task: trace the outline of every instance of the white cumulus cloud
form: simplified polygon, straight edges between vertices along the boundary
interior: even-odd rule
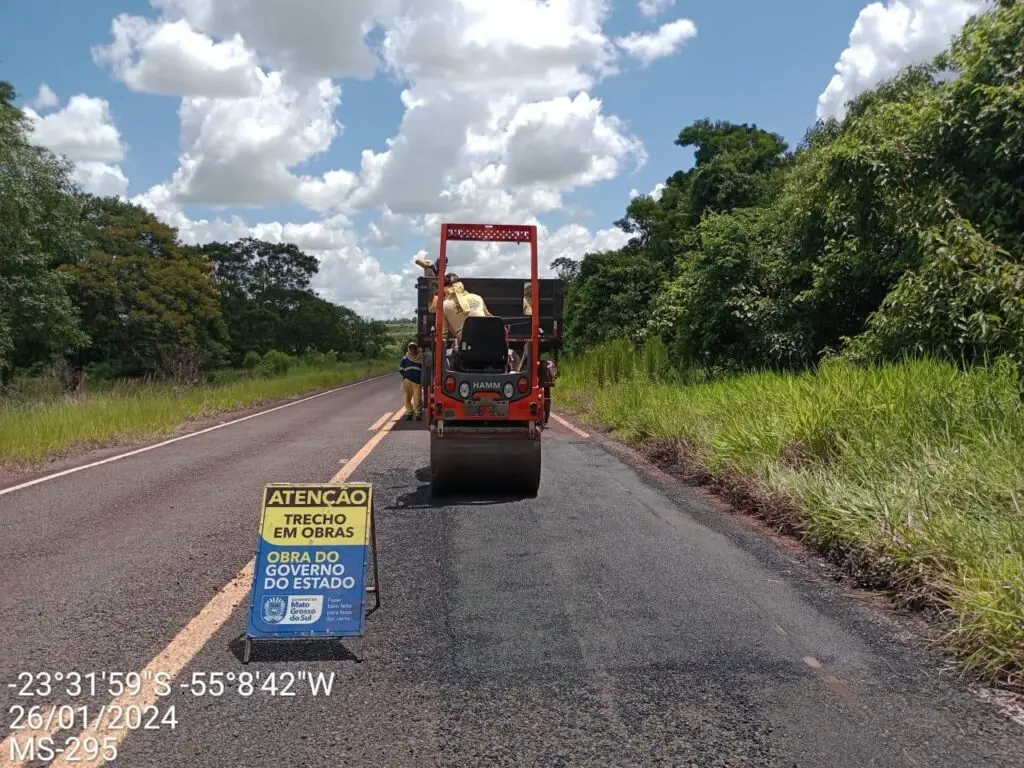
[[[292,173],[291,168],[328,149],[341,129],[333,114],[341,99],[340,87],[326,79],[301,87],[287,85],[280,72],[261,76],[260,92],[255,96],[239,98],[186,97],[180,107],[182,153],[179,167],[168,184],[171,195],[177,202],[221,206],[237,204],[260,205],[291,202],[303,198],[317,208],[323,207],[323,189],[339,182],[334,176],[311,182]]]
[[[674,5],[675,0],[639,0],[638,7],[641,13],[648,18],[655,18]]]
[[[360,171],[361,185],[351,201],[360,208],[385,206],[394,213],[413,217],[437,213],[451,214],[467,207],[483,212],[515,208],[513,200],[529,194],[546,203],[575,179],[585,182],[588,171],[599,178],[610,164],[605,153],[594,159],[580,158],[581,147],[595,147],[618,156],[638,147],[637,141],[618,135],[620,123],[595,112],[601,105],[585,92],[613,70],[615,48],[600,29],[609,9],[602,0],[505,0],[500,4],[479,0],[424,0],[407,4],[385,31],[382,51],[389,70],[410,83],[402,96],[406,110],[398,133],[383,152],[364,151]],[[526,155],[531,149],[552,154],[562,149],[573,155],[558,168],[547,167],[544,178],[537,177],[536,160]],[[528,192],[504,187],[543,182],[550,188]],[[559,109],[572,125],[557,123]],[[566,148],[567,139],[582,143]],[[550,143],[542,144],[545,130]]]
[[[30,107],[23,108],[33,127],[32,142],[68,157],[75,165],[75,179],[86,192],[101,195],[123,195],[127,189],[128,182],[119,165],[126,153],[126,147],[111,115],[109,103],[103,99],[77,94],[72,97],[64,108],[42,116]]]
[[[121,14],[114,19],[111,29],[114,40],[107,45],[93,47],[93,59],[97,64],[109,66],[116,77],[134,90],[162,94],[187,96],[228,97],[252,96],[258,94],[261,86],[257,58],[245,45],[238,33],[219,43],[193,29],[186,20],[158,23],[140,17]]]
[[[642,145],[637,138],[625,136],[623,123],[613,116],[604,116],[601,112],[601,101],[581,92],[573,99],[565,97],[522,105],[510,122],[506,132],[504,182],[511,185],[550,183],[565,187],[589,184],[613,178],[619,174],[621,160],[629,155],[644,158]]]
[[[167,20],[186,20],[191,28],[210,36],[226,39],[239,35],[255,53],[273,69],[286,69],[312,77],[371,77],[377,69],[377,61],[364,39],[376,22],[392,18],[400,0],[241,0],[151,0],[152,4],[165,12]]]
[[[818,99],[817,114],[819,118],[835,117],[841,120],[845,115],[847,102],[898,73],[904,67],[931,59],[945,49],[970,17],[992,6],[990,0],[886,0],[886,2],[873,2],[861,11],[850,34],[848,47],[844,50],[835,66],[836,73]]]
[[[629,55],[639,60],[645,67],[656,60],[676,53],[686,41],[698,35],[696,26],[690,19],[679,19],[663,24],[657,31],[650,33],[633,33],[616,39],[616,44]]]
[[[32,103],[33,107],[38,110],[46,110],[54,107],[59,104],[59,99],[55,93],[48,84],[42,83],[35,98]]]
[[[660,200],[667,185],[663,182],[662,182],[655,185],[655,187],[649,192],[645,194],[656,201]],[[635,188],[630,190],[629,197],[631,201],[642,194]]]
[[[177,171],[135,199],[195,240],[249,235],[292,239],[322,260],[323,291],[357,310],[384,317],[411,306],[413,267],[394,275],[382,270],[373,252],[417,239],[428,252],[436,252],[440,222],[456,220],[533,223],[540,227],[545,267],[554,257],[613,247],[625,239],[617,229],[593,231],[575,222],[550,232],[538,217],[567,208],[565,198],[574,189],[612,179],[646,162],[642,141],[591,92],[602,79],[616,75],[622,52],[645,63],[677,51],[697,30],[688,19],[667,23],[654,32],[610,39],[603,29],[612,8],[609,0],[199,0],[151,0],[157,14],[150,18],[122,15],[113,20],[110,41],[94,50],[94,58],[132,89],[179,96],[180,145]],[[356,165],[311,173],[304,168],[331,148],[346,123],[369,117],[345,114],[343,79],[371,77],[378,73],[400,84],[403,114],[396,131],[379,146],[364,149]],[[188,217],[185,206],[259,206],[298,203],[314,216],[304,224],[271,221],[250,225],[238,217]],[[508,261],[502,248],[467,245],[465,264],[481,274],[499,274],[529,261]],[[670,5],[662,0],[640,0],[660,12]],[[379,215],[371,225],[356,225],[368,211]]]
[[[96,161],[78,161],[75,166],[75,180],[84,191],[103,197],[125,195],[129,182],[119,165]]]

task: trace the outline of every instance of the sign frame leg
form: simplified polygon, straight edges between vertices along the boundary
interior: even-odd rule
[[[378,610],[381,606],[381,600],[379,584],[379,561],[377,544],[376,529],[375,499],[371,497],[370,518],[370,547],[373,559],[373,586],[367,588],[367,593],[373,593],[375,600],[373,611]]]

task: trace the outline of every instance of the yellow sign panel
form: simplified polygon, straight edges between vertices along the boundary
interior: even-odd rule
[[[372,485],[363,483],[337,484],[272,484],[265,487],[261,532],[262,537],[267,543],[278,546],[354,545],[366,546],[368,542],[369,519],[372,500]]]

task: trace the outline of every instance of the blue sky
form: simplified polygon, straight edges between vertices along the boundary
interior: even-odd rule
[[[904,62],[892,54],[901,44],[886,39],[902,22],[910,54],[934,53],[963,20],[933,11],[934,0],[889,0],[858,25],[866,0],[777,0],[772,4],[745,0],[678,0],[654,19],[643,16],[636,0],[614,2],[595,27],[610,41],[632,33],[653,34],[663,25],[685,17],[696,26],[697,34],[646,65],[632,57],[620,56],[618,74],[595,81],[585,91],[602,102],[601,116],[623,120],[622,133],[641,141],[648,160],[637,172],[633,154],[621,155],[615,175],[593,184],[561,184],[562,206],[538,214],[552,235],[573,223],[596,235],[623,214],[631,188],[646,193],[676,170],[690,166],[690,155],[672,143],[681,128],[701,117],[753,123],[782,134],[793,146],[815,120],[818,99],[834,76],[836,64],[856,32],[859,48],[894,58],[865,73],[846,68],[844,78],[852,94]],[[42,82],[54,90],[59,102],[39,115],[58,113],[75,93],[106,101],[110,110],[103,119],[117,128],[125,151],[118,164],[128,186],[118,191],[130,198],[149,197],[154,186],[170,182],[184,147],[178,105],[201,90],[202,84],[181,79],[180,93],[155,93],[141,80],[130,85],[94,61],[90,48],[113,41],[111,23],[121,13],[147,20],[152,29],[183,17],[192,30],[216,43],[238,30],[257,56],[263,73],[276,67],[289,43],[276,37],[272,18],[261,28],[258,18],[212,23],[202,14],[221,0],[162,0],[180,12],[166,16],[144,0],[36,1],[0,4],[0,27],[8,31],[0,61],[0,78],[13,82],[23,105],[32,103]],[[216,209],[190,202],[187,193],[172,208],[182,220],[241,218],[245,223],[318,221],[345,210],[350,235],[344,251],[331,252],[348,267],[373,259],[391,279],[375,278],[358,289],[334,291],[335,297],[371,314],[387,313],[393,306],[370,295],[373,291],[400,289],[399,274],[415,251],[431,245],[413,226],[397,230],[398,248],[383,249],[366,239],[368,222],[378,220],[388,194],[379,190],[371,205],[340,203],[330,211],[309,210],[307,198],[281,199],[257,209],[230,204]],[[331,76],[341,87],[341,102],[333,116],[345,126],[341,134],[291,168],[292,174],[314,176],[342,168],[360,177],[352,183],[365,188],[369,183],[360,167],[363,150],[385,153],[388,138],[398,134],[405,109],[399,95],[416,77],[379,72],[371,79],[346,77],[342,63],[338,72],[299,73]],[[46,139],[60,152],[67,139],[58,130],[79,130],[69,121],[51,125]],[[518,105],[579,92],[569,86],[535,98],[523,92],[509,96]],[[355,6],[370,8],[373,0],[321,1],[340,16]],[[933,17],[933,41],[913,39],[907,14],[926,28]],[[412,72],[423,41],[398,55],[406,73]],[[441,8],[463,2],[480,10],[479,0],[422,0],[422,7]],[[581,13],[598,6],[600,0],[554,0]],[[438,86],[414,82],[414,90],[429,100],[438,93]],[[152,54],[136,38],[129,64]],[[322,22],[312,17],[306,39],[312,47]],[[533,213],[528,205],[508,209],[521,216]],[[454,74],[441,87],[461,88]],[[413,155],[425,151],[410,134]],[[379,28],[370,37],[375,44],[385,37]],[[149,202],[159,214],[172,209]],[[304,0],[299,5],[311,8],[318,0]],[[419,214],[430,215],[429,198]],[[344,26],[328,31],[336,40]],[[969,7],[974,0],[949,0]],[[589,67],[586,56],[573,66]],[[212,230],[195,229],[197,239]],[[85,149],[75,159],[90,160]],[[577,238],[571,248],[588,246]],[[420,64],[436,60],[422,54]],[[509,59],[508,67],[527,66]],[[325,50],[335,43],[326,36]]]

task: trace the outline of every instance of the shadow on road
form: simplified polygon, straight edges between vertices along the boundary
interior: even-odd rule
[[[403,418],[396,421],[392,428],[392,432],[407,431],[427,431],[427,419],[407,421]]]
[[[487,506],[513,503],[536,498],[526,494],[493,493],[487,490],[486,485],[478,481],[468,486],[466,493],[455,493],[435,498],[430,495],[429,479],[431,474],[428,466],[415,470],[415,477],[421,484],[411,491],[396,497],[396,507],[402,509],[435,509],[459,506]]]
[[[253,640],[251,662],[284,663],[299,661],[350,661],[361,664],[362,659],[355,655],[340,639],[301,640]],[[234,638],[228,645],[230,652],[241,662],[243,658],[244,644],[244,633]]]

